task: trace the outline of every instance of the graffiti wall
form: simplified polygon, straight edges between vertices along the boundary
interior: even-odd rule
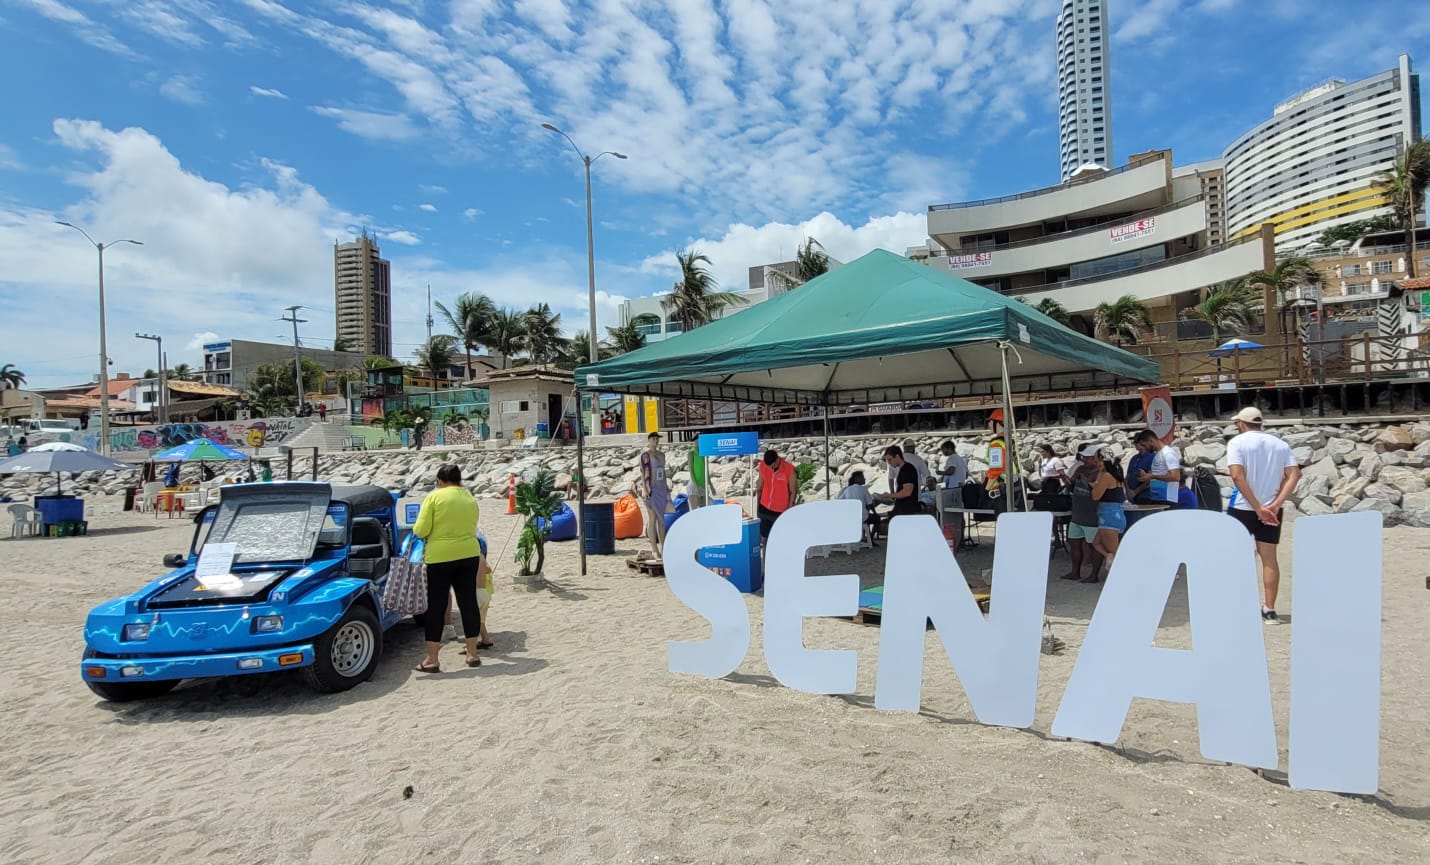
[[[111,426],[110,447],[113,452],[152,452],[178,446],[200,437],[228,446],[254,448],[279,445],[291,439],[314,422],[309,418],[277,418],[240,421],[200,422],[117,428]],[[85,437],[85,446],[94,449],[98,446],[99,435],[91,433]]]

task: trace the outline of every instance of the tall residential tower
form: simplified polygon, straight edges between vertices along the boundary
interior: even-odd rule
[[[334,243],[336,336],[347,341],[353,351],[380,357],[392,358],[390,271],[390,262],[380,257],[378,243],[365,232],[360,237],[349,243]]]
[[[1066,182],[1081,166],[1091,163],[1107,168],[1113,161],[1110,98],[1109,35],[1105,0],[1064,0],[1056,25],[1057,40],[1060,163],[1061,179]]]

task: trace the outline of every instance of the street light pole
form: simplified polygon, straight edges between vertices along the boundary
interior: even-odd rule
[[[127,239],[116,240],[108,244],[97,242],[82,229],[68,222],[57,221],[58,225],[69,227],[81,233],[98,250],[99,345],[100,374],[99,379],[101,424],[99,453],[110,454],[109,386],[104,283],[104,269],[103,256],[105,247],[122,243],[144,245],[139,241]]]
[[[297,311],[303,307],[298,304],[285,308],[289,314],[281,319],[292,323],[295,358],[295,379],[297,402],[295,416],[303,410],[304,398],[302,381],[301,352],[297,327],[298,323],[306,323],[307,320],[297,318]]]
[[[628,156],[614,151],[605,151],[593,157],[586,155],[566,133],[551,123],[543,123],[542,128],[560,135],[565,138],[582,161],[585,173],[586,213],[588,257],[588,316],[589,336],[588,359],[591,364],[599,360],[597,326],[595,305],[596,301],[595,283],[591,170],[592,164],[603,156],[608,155],[624,160]],[[578,422],[580,413],[578,405]]]
[[[165,384],[166,374],[161,336],[136,332],[135,337],[156,342],[156,349],[158,362],[157,375],[158,381],[156,391],[158,408],[154,412],[155,423],[162,424],[167,423],[167,417],[166,408],[167,396]]]

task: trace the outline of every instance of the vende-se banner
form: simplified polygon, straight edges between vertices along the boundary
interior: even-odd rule
[[[1145,387],[1140,389],[1144,416],[1148,427],[1165,443],[1171,443],[1175,433],[1175,421],[1171,403],[1170,386]]]
[[[1149,217],[1111,228],[1109,232],[1111,241],[1115,243],[1125,241],[1150,235],[1154,233],[1156,225],[1156,217]]]
[[[992,265],[992,252],[981,252],[959,255],[950,255],[948,259],[948,269],[954,270],[983,267]]]

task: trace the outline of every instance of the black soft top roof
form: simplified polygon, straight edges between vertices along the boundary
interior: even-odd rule
[[[331,501],[345,503],[353,515],[360,515],[393,508],[395,501],[391,492],[382,487],[370,485],[333,485],[331,495]]]
[[[275,495],[319,497],[324,495],[329,501],[346,504],[353,515],[361,515],[390,509],[395,505],[392,493],[383,487],[368,485],[331,485],[325,482],[297,481],[281,481],[277,482],[240,484],[225,487],[221,495],[224,501],[246,499],[252,501],[259,501]]]

